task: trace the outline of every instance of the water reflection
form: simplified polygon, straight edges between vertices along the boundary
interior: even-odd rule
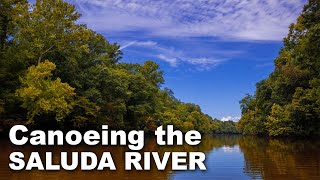
[[[255,137],[233,136],[205,136],[199,146],[157,146],[154,138],[147,138],[143,151],[165,153],[163,152],[184,151],[188,152],[197,151],[206,152],[206,161],[207,171],[179,171],[171,172],[170,163],[164,171],[157,171],[152,163],[150,171],[124,171],[124,152],[129,150],[124,146],[111,147],[109,146],[89,146],[83,145],[74,147],[68,146],[43,147],[27,146],[14,146],[6,139],[0,140],[0,179],[86,179],[90,178],[99,179],[200,179],[263,179],[267,180],[272,179],[290,180],[295,179],[320,179],[320,140],[281,140]],[[95,152],[99,157],[105,151],[111,152],[113,158],[117,167],[117,171],[111,171],[107,170],[101,171],[82,171],[78,169],[74,171],[66,171],[62,170],[58,172],[54,171],[11,171],[8,166],[9,162],[9,154],[14,151],[19,151],[23,152],[27,155],[34,151],[39,151],[43,158],[46,151],[51,151],[54,155],[53,162],[59,164],[61,151],[71,152],[76,151],[80,152],[85,151],[90,151]]]
[[[244,156],[245,160],[244,172],[253,178],[262,178],[267,180],[272,179],[320,179],[320,141],[316,140],[311,141],[303,140],[289,140],[291,139],[281,140],[273,139],[271,140],[253,137],[243,137],[239,139],[239,144]]]

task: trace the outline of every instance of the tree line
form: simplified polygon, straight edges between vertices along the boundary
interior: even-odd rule
[[[212,132],[222,132],[220,128],[224,123],[212,120],[210,116],[203,113],[198,105],[182,102],[174,97],[173,93],[170,89],[162,87],[164,83],[163,72],[154,61],[146,61],[142,64],[127,63],[121,62],[123,54],[118,43],[110,43],[104,36],[76,22],[80,17],[74,6],[62,0],[37,0],[33,5],[25,0],[1,0],[0,5],[0,105],[0,129],[7,131],[12,124],[23,123],[35,128],[48,129],[56,128],[63,129],[76,129],[83,130],[99,128],[101,124],[107,124],[112,128],[127,130],[136,129],[143,129],[147,131],[152,131],[160,125],[172,124],[178,129],[185,132],[192,129],[205,133]]]
[[[242,113],[242,117],[237,125],[238,129],[245,134],[258,134],[274,136],[305,136],[320,135],[320,1],[316,0],[309,0],[303,9],[295,24],[291,24],[288,35],[283,40],[284,46],[280,51],[278,57],[274,60],[275,68],[269,77],[257,83],[256,87],[256,91],[254,95],[246,95],[240,102]]]

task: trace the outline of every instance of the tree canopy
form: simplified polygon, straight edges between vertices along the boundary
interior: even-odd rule
[[[242,117],[238,124],[239,130],[245,134],[267,134],[273,136],[285,136],[289,135],[300,136],[320,135],[320,42],[320,1],[316,0],[309,0],[295,24],[291,24],[288,35],[283,39],[284,47],[280,50],[279,55],[274,61],[275,68],[268,78],[257,83],[256,93],[252,96],[248,95],[240,101],[242,112]]]

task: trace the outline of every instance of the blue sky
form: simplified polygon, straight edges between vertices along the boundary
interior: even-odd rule
[[[282,40],[288,32],[288,26],[296,20],[307,0],[211,0],[109,0],[69,0],[82,14],[80,22],[88,25],[88,27],[104,35],[109,41],[119,43],[124,54],[123,62],[143,63],[146,59],[156,61],[164,72],[165,82],[164,86],[173,90],[177,98],[185,102],[190,102],[200,105],[203,111],[215,118],[226,120],[237,120],[240,116],[239,100],[247,93],[254,93],[256,82],[266,78],[273,70],[273,61],[282,45]]]

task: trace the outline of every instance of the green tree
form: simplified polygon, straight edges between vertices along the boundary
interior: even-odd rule
[[[265,134],[265,127],[263,122],[261,119],[261,117],[257,111],[258,110],[249,110],[247,113],[243,114],[241,118],[237,124],[237,126],[240,132],[244,134],[252,135],[256,135]]]
[[[89,51],[87,43],[86,43],[93,32],[87,29],[85,26],[76,24],[76,22],[80,16],[73,5],[71,5],[61,0],[36,0],[35,4],[17,4],[17,14],[14,18],[14,23],[16,31],[14,41],[20,48],[23,54],[27,53],[26,60],[29,60],[31,64],[39,63],[43,60],[52,56],[60,56],[60,58],[55,58],[55,60],[60,60],[62,59],[72,61],[76,58],[80,57],[81,53]]]
[[[295,127],[294,121],[292,119],[291,113],[288,106],[284,108],[276,104],[275,103],[272,107],[271,113],[269,117],[267,119],[266,126],[268,130],[269,135],[273,136],[286,135],[290,135],[294,133],[295,131],[294,127]]]
[[[45,61],[37,66],[33,66],[29,67],[27,72],[25,76],[21,78],[22,87],[16,91],[16,95],[23,101],[22,107],[26,108],[28,111],[28,117],[29,123],[34,122],[34,118],[41,115],[46,114],[54,114],[57,121],[61,121],[65,116],[69,114],[72,109],[74,105],[73,100],[74,95],[75,97],[74,88],[70,87],[67,83],[62,83],[60,79],[52,80],[52,71],[54,71],[56,67],[53,63],[48,61]]]
[[[8,37],[12,35],[14,27],[12,24],[12,20],[14,15],[15,15],[15,7],[18,3],[22,4],[26,4],[28,2],[25,0],[1,0],[0,2],[0,57],[2,57],[1,55],[3,55],[5,46],[7,45],[8,41]]]
[[[288,35],[284,40],[284,45],[275,61],[275,69],[266,80],[264,80],[257,84],[257,89],[255,94],[252,99],[247,97],[242,100],[241,107],[244,110],[238,126],[243,132],[247,125],[251,129],[260,129],[259,126],[263,123],[269,135],[275,136],[290,135],[307,136],[319,134],[320,128],[319,98],[320,64],[320,56],[319,52],[320,46],[320,2],[317,0],[309,0],[295,24],[291,24]],[[252,123],[259,121],[259,123]]]

